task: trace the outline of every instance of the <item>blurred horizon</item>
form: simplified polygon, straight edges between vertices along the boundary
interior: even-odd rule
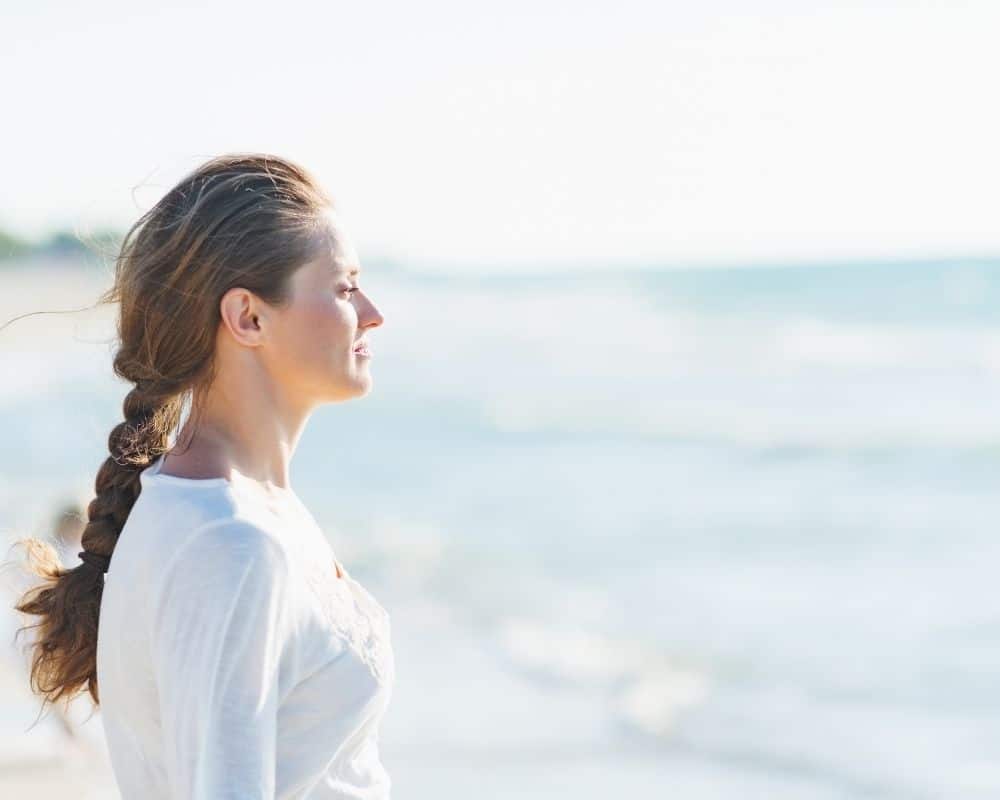
[[[362,266],[369,265],[381,271],[387,270],[429,275],[439,274],[450,277],[488,278],[493,275],[508,274],[512,277],[539,276],[570,276],[575,271],[590,278],[600,274],[676,272],[707,270],[721,272],[729,271],[904,267],[908,266],[951,265],[1000,266],[1000,247],[995,251],[948,252],[939,254],[908,255],[888,253],[878,258],[857,256],[842,258],[817,256],[810,258],[768,260],[764,259],[736,259],[638,260],[609,262],[605,259],[586,259],[516,262],[450,262],[446,260],[422,260],[402,258],[390,252],[361,253]],[[0,268],[45,263],[53,259],[82,267],[112,265],[124,230],[108,226],[98,226],[84,233],[53,227],[30,237],[0,226]]]

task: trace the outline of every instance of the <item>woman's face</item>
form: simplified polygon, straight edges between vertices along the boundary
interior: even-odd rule
[[[281,384],[293,392],[300,403],[309,406],[325,402],[337,402],[363,396],[371,389],[370,363],[376,343],[371,341],[370,332],[383,323],[383,317],[360,285],[361,272],[357,255],[345,231],[331,210],[327,215],[334,244],[330,251],[297,269],[292,275],[290,304],[275,311],[280,324],[272,330],[272,344],[280,356],[271,363]],[[359,345],[367,341],[369,354],[356,352]]]

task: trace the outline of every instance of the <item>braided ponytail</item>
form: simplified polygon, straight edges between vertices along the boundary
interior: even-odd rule
[[[33,538],[25,540],[30,570],[43,581],[23,594],[15,608],[40,620],[19,630],[37,629],[31,661],[31,687],[45,701],[70,700],[85,690],[99,704],[96,654],[101,598],[117,541],[141,490],[140,473],[169,448],[169,439],[179,426],[185,401],[194,400],[212,384],[220,299],[232,287],[243,287],[278,308],[289,300],[289,281],[294,271],[331,248],[331,234],[324,213],[333,203],[309,173],[293,162],[266,154],[226,154],[204,163],[173,188],[126,232],[117,258],[113,285],[98,301],[118,304],[118,348],[113,365],[114,373],[135,385],[123,400],[124,421],[113,427],[108,440],[109,457],[99,467],[82,537],[81,564],[69,569],[62,566],[54,548]]]
[[[79,690],[87,689],[96,705],[99,701],[96,671],[97,630],[104,578],[120,533],[141,489],[139,474],[160,453],[167,449],[167,431],[163,431],[164,411],[174,404],[155,405],[137,387],[127,394],[124,403],[125,420],[112,430],[108,444],[110,455],[99,468],[95,484],[95,497],[87,507],[87,522],[81,537],[81,563],[73,568],[63,568],[53,554],[37,548],[29,549],[30,567],[45,580],[27,591],[15,607],[18,611],[41,617],[39,623],[19,629],[36,628],[31,667],[32,690],[53,702],[74,697]]]

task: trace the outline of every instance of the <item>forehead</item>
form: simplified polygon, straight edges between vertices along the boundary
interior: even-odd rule
[[[338,275],[355,276],[359,274],[360,268],[358,256],[348,233],[336,213],[331,209],[324,212],[328,222],[327,235],[325,239],[326,246],[321,260],[325,263],[328,270]]]

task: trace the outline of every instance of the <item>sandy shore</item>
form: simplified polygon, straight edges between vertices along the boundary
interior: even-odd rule
[[[0,661],[0,746],[0,798],[30,798],[34,800],[52,800],[71,797],[75,800],[106,800],[119,797],[111,770],[99,717],[95,716],[77,727],[80,731],[75,742],[68,737],[56,719],[56,712],[50,707],[42,720],[34,724],[40,708],[40,700],[31,695],[26,685],[27,676],[19,674],[15,664],[4,659]],[[83,699],[75,701],[69,720],[80,723],[90,714],[89,705]]]
[[[6,606],[14,600],[9,574],[5,574],[0,593],[5,607],[0,614],[0,753],[0,798],[30,798],[36,800],[72,797],[76,800],[105,800],[119,797],[113,778],[99,711],[94,712],[88,697],[80,697],[73,701],[64,716],[73,733],[72,737],[60,718],[59,708],[49,705],[41,715],[41,698],[33,695],[30,689],[26,655],[22,651],[24,639],[13,640],[15,630],[22,622],[13,610]]]

